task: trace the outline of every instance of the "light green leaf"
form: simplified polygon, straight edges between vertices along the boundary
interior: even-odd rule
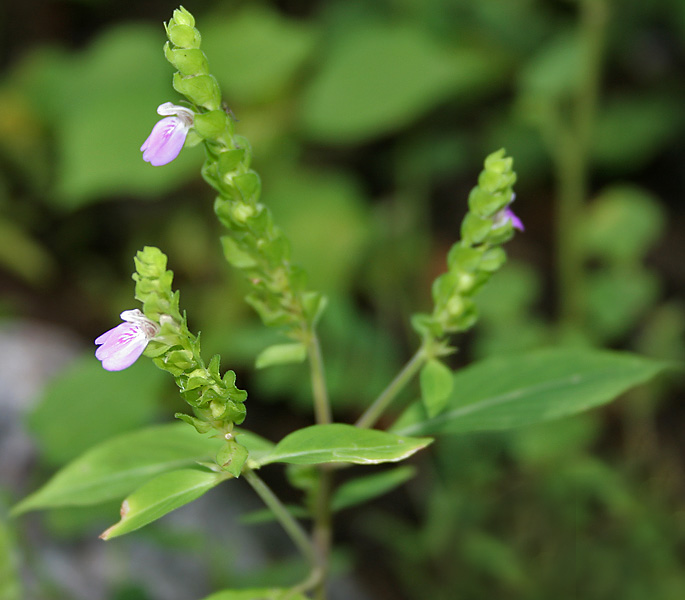
[[[212,458],[220,446],[221,441],[200,435],[186,424],[175,423],[148,428],[122,435],[104,442],[93,448],[56,473],[45,485],[15,506],[12,512],[16,515],[31,510],[67,506],[85,506],[123,497],[152,477],[169,470],[191,465],[196,461]]]
[[[274,443],[252,432],[240,429],[234,431],[237,442],[247,448],[248,452],[248,465],[252,468],[258,468],[261,460],[272,452],[275,446]]]
[[[427,361],[421,370],[420,375],[420,379],[421,397],[429,417],[433,417],[440,413],[445,408],[449,396],[453,387],[453,374],[451,370],[439,360],[433,358]]]
[[[449,400],[447,410],[433,418],[426,417],[423,407],[418,403],[409,409],[392,429],[400,435],[415,435],[507,429],[578,413],[608,402],[632,387],[650,379],[671,365],[661,361],[657,361],[630,354],[577,348],[553,348],[482,361],[456,374],[454,380],[454,392]]]
[[[356,478],[342,484],[336,491],[332,500],[332,510],[337,511],[361,504],[386,493],[406,482],[414,476],[416,469],[410,466],[402,466],[383,472]]]
[[[305,345],[301,343],[291,343],[289,344],[279,344],[268,347],[259,354],[256,359],[256,368],[261,369],[269,366],[303,362],[307,356],[307,350]]]
[[[305,596],[299,593],[293,594],[290,590],[281,588],[251,588],[253,589],[231,590],[225,590],[212,594],[202,600],[307,600]]]
[[[314,464],[338,462],[361,464],[377,464],[385,462],[396,462],[407,458],[433,441],[429,438],[416,438],[400,437],[391,433],[375,430],[362,429],[351,425],[342,424],[313,425],[291,433],[278,443],[272,454],[262,459],[262,464],[281,462],[293,464]]]
[[[206,471],[197,469],[183,469],[164,473],[149,481],[125,499],[122,504],[120,521],[103,532],[100,536],[104,541],[125,534],[140,528],[160,518],[170,512],[198,498],[221,482],[230,477],[227,473],[221,472]]]
[[[14,537],[9,530],[6,523],[0,519],[0,598],[3,600],[19,600],[26,596],[22,593],[20,581],[18,574],[18,557],[15,545]]]

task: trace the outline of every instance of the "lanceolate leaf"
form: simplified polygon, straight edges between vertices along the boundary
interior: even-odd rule
[[[404,435],[415,435],[507,429],[578,413],[608,402],[632,387],[647,381],[671,365],[630,354],[584,349],[557,348],[482,361],[456,374],[454,380],[454,390],[448,401],[447,408],[439,415],[429,419],[419,402],[411,407],[393,428],[396,433]]]
[[[253,588],[252,589],[232,590],[224,590],[213,594],[203,600],[307,600],[305,596],[299,593],[295,593],[288,589],[276,588],[261,588],[257,589]]]
[[[102,443],[88,451],[56,473],[44,486],[26,498],[12,510],[15,515],[31,510],[64,506],[89,505],[123,497],[146,481],[163,472],[191,465],[197,461],[212,458],[221,444],[221,440],[213,439],[199,434],[186,424],[174,423],[148,428],[116,437]]]
[[[107,540],[138,529],[160,518],[170,512],[198,498],[210,489],[230,476],[226,473],[220,473],[195,469],[183,469],[162,474],[149,481],[124,500],[121,509],[121,520],[100,535],[102,539]]]
[[[332,509],[335,511],[361,504],[388,492],[404,483],[414,476],[416,470],[411,466],[401,466],[391,470],[364,476],[345,482],[336,490],[332,500]]]
[[[313,464],[339,462],[362,464],[374,464],[401,461],[433,442],[430,438],[416,438],[402,437],[382,431],[363,429],[351,425],[341,424],[329,424],[327,425],[316,425],[298,430],[287,436],[279,443],[271,454],[262,459],[261,464],[280,462],[295,464]]]

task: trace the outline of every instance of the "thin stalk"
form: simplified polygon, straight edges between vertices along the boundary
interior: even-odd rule
[[[313,541],[318,567],[321,577],[315,588],[315,599],[320,600],[326,600],[326,585],[329,567],[330,553],[332,542],[332,525],[331,494],[333,482],[333,471],[324,465],[319,468],[319,482],[314,509],[314,520]]]
[[[573,330],[580,326],[585,310],[583,251],[579,234],[584,203],[588,195],[588,168],[593,126],[595,121],[600,85],[602,62],[609,12],[607,0],[582,0],[580,4],[580,31],[584,70],[571,115],[571,130],[562,133],[561,139],[557,140],[559,150],[556,154],[556,168],[559,187],[559,199],[557,219],[558,259],[558,287],[560,322],[563,330]]]
[[[243,473],[244,477],[266,505],[274,514],[295,545],[310,563],[315,568],[317,564],[317,554],[306,532],[294,518],[273,492],[253,470],[248,468]]]
[[[359,428],[369,428],[373,426],[399,393],[419,371],[428,357],[423,344],[398,374],[365,412],[361,416],[355,424]]]
[[[311,330],[308,336],[308,353],[310,368],[314,407],[315,416],[317,424],[328,424],[332,422],[332,418],[325,378],[324,364],[320,345],[318,337],[315,331]]]

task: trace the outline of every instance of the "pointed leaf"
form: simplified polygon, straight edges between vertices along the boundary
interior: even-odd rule
[[[432,442],[431,438],[416,438],[402,437],[383,431],[363,429],[350,425],[342,424],[313,425],[291,433],[278,443],[272,453],[261,461],[262,464],[281,462],[293,464],[314,464],[340,462],[362,464],[374,464],[399,461],[405,459]]]
[[[12,513],[16,515],[31,510],[65,506],[81,506],[95,504],[109,500],[121,498],[151,478],[163,472],[190,465],[199,460],[212,458],[221,445],[221,441],[200,435],[186,424],[176,423],[152,427],[115,437],[102,443],[88,451],[56,473],[45,485],[16,505]]]
[[[307,354],[306,346],[301,343],[291,343],[289,344],[279,344],[270,346],[261,352],[256,359],[256,368],[259,369],[274,365],[303,362],[306,358]]]
[[[383,472],[356,478],[342,484],[336,491],[332,500],[332,510],[337,511],[361,504],[386,493],[406,482],[414,476],[416,469],[410,466],[402,466]]]
[[[429,359],[423,367],[420,373],[420,379],[421,397],[429,417],[437,416],[445,407],[448,399],[453,387],[453,374],[451,370],[439,360],[435,359]]]
[[[165,473],[149,481],[124,500],[122,504],[120,521],[103,532],[100,537],[105,540],[125,534],[140,528],[160,518],[170,512],[198,498],[222,481],[227,479],[227,474],[195,469],[184,469]]]
[[[578,413],[608,402],[632,387],[647,381],[671,365],[667,363],[624,353],[572,348],[551,348],[528,353],[482,361],[456,374],[454,380],[454,392],[449,399],[447,409],[436,417],[428,418],[419,402],[411,407],[392,429],[397,433],[407,435],[467,432],[471,431],[507,429]]]
[[[308,600],[305,596],[299,593],[293,593],[291,590],[279,588],[251,588],[253,589],[231,590],[225,590],[212,594],[202,600]]]

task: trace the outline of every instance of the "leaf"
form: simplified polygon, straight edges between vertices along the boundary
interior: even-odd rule
[[[99,362],[89,353],[68,366],[48,385],[41,401],[29,418],[29,426],[38,439],[42,455],[49,465],[61,466],[100,442],[148,424],[152,421],[157,411],[164,378],[163,373],[148,361],[140,361],[125,371],[113,373],[104,370]],[[79,429],[79,435],[74,435],[74,427]]]
[[[289,344],[281,344],[273,345],[263,350],[256,358],[256,368],[261,369],[269,366],[303,362],[307,356],[307,350],[305,345],[301,343],[291,343]]]
[[[508,429],[578,413],[608,402],[632,387],[650,379],[670,365],[666,363],[629,354],[576,348],[552,348],[528,353],[482,361],[456,374],[454,380],[454,392],[450,398],[445,412],[433,418],[427,418],[419,402],[408,410],[393,428],[396,433],[406,435],[449,433]]]
[[[420,375],[420,379],[421,397],[429,417],[433,417],[440,413],[445,407],[449,396],[453,387],[453,374],[451,370],[440,361],[434,358],[427,361],[421,370]]]
[[[122,504],[120,521],[101,534],[100,538],[107,540],[130,532],[140,528],[160,518],[170,512],[198,498],[221,482],[228,478],[228,474],[196,469],[183,469],[164,473],[149,481],[126,498]]]
[[[375,430],[362,429],[351,425],[341,424],[312,425],[291,433],[278,443],[273,452],[262,460],[261,465],[277,462],[293,464],[315,464],[339,462],[361,464],[377,464],[385,462],[395,462],[405,459],[432,442],[431,438],[414,438],[400,437],[391,433]]]
[[[293,593],[290,590],[281,588],[251,588],[253,589],[233,590],[225,590],[212,594],[202,600],[308,600],[305,596],[299,593]]]
[[[388,133],[411,122],[449,97],[458,93],[470,94],[482,87],[498,83],[502,60],[490,49],[486,52],[475,46],[445,49],[421,29],[416,27],[366,23],[361,26],[347,29],[346,35],[333,40],[325,62],[304,96],[301,112],[305,131],[318,141],[337,144],[357,143]]]
[[[19,565],[15,537],[9,529],[4,521],[0,519],[0,598],[3,600],[19,600],[25,596],[22,592],[22,588],[19,576]]]
[[[414,476],[416,469],[410,466],[402,466],[383,472],[356,478],[342,484],[336,491],[332,500],[332,510],[337,511],[361,504],[386,493],[406,482]]]
[[[116,437],[99,444],[60,470],[42,487],[15,506],[12,513],[16,515],[32,510],[65,506],[84,506],[121,498],[151,478],[163,472],[192,464],[196,461],[209,458],[217,451],[220,445],[220,440],[204,437],[185,424],[173,423],[148,428]]]

